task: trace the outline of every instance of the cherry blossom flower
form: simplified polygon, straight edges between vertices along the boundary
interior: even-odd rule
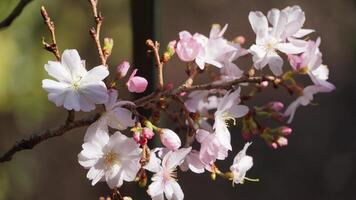
[[[304,52],[306,47],[304,42],[301,42],[297,40],[292,40],[292,36],[299,32],[303,23],[304,23],[303,16],[304,12],[302,15],[298,15],[298,12],[294,12],[291,8],[281,12],[277,9],[273,9],[268,13],[268,20],[266,17],[263,13],[258,11],[254,12],[250,12],[249,16],[249,20],[253,30],[256,34],[256,44],[252,45],[250,48],[251,53],[253,56],[254,67],[259,70],[263,68],[268,64],[272,72],[277,76],[282,74],[282,70],[283,62],[282,58],[278,55],[277,50],[287,54],[298,54]],[[271,28],[267,25],[269,20],[273,27]],[[290,38],[290,42],[287,41],[287,38]]]
[[[293,55],[289,55],[289,60],[292,67],[296,70],[302,70],[306,72],[308,74],[315,85],[323,85],[326,89],[327,87],[331,91],[335,89],[334,85],[327,81],[329,73],[329,71],[326,65],[322,65],[322,54],[319,49],[319,48],[321,41],[320,36],[315,42],[310,40],[309,42],[308,40],[308,45],[305,52],[301,55],[299,56]]]
[[[89,170],[87,174],[87,178],[92,181],[92,185],[94,185],[100,181],[106,181],[110,188],[119,187],[123,184],[123,181],[134,181],[135,177],[141,166],[139,162],[141,157],[141,150],[136,142],[122,134],[118,131],[109,137],[107,130],[103,130],[97,131],[92,137],[88,138],[82,146],[83,149],[78,156],[79,163],[85,168]]]
[[[285,116],[289,116],[289,118],[287,122],[290,123],[293,119],[297,108],[301,105],[305,106],[309,104],[313,99],[313,96],[318,93],[321,92],[330,92],[330,89],[321,85],[312,85],[304,88],[301,96],[298,97],[295,101],[290,104],[284,113]]]
[[[144,78],[139,76],[135,76],[137,72],[137,69],[135,69],[132,73],[127,83],[128,90],[131,92],[140,93],[144,92],[146,90],[148,83],[148,81]]]
[[[231,144],[231,136],[226,124],[227,119],[228,120],[242,117],[247,114],[249,110],[247,106],[243,105],[239,105],[240,101],[240,88],[239,88],[233,92],[230,92],[226,93],[220,102],[214,115],[215,116],[215,120],[213,128],[214,128],[215,132],[215,133],[221,142],[222,145],[226,148],[230,150],[232,149]]]
[[[205,64],[210,64],[218,68],[222,68],[226,62],[230,62],[229,58],[233,55],[240,50],[236,46],[232,44],[222,37],[227,28],[227,24],[221,29],[220,25],[214,24],[211,29],[210,33],[209,38],[201,34],[197,35],[198,40],[203,45],[203,50],[199,52],[195,60],[196,64],[198,65],[200,69],[204,69]]]
[[[177,54],[182,61],[189,62],[195,60],[198,54],[202,49],[203,48],[201,43],[198,42],[197,38],[199,34],[197,33],[192,36],[188,31],[182,31],[179,33],[179,37],[180,39],[177,44],[176,51]]]
[[[177,181],[177,176],[176,167],[181,164],[186,156],[191,150],[190,146],[189,148],[183,148],[176,151],[170,151],[163,157],[162,164],[159,168],[157,172],[153,175],[152,180],[153,181],[149,186],[147,193],[151,196],[153,200],[163,200],[165,196],[167,200],[184,200],[184,194],[180,186]]]
[[[180,165],[180,169],[183,171],[188,171],[188,169],[195,173],[202,173],[206,170],[204,169],[211,170],[211,166],[204,163],[200,160],[200,152],[196,150],[191,150],[191,151],[185,158],[184,162]]]
[[[160,139],[163,145],[169,149],[172,150],[177,150],[181,145],[181,141],[177,134],[173,131],[169,129],[163,128],[164,129],[160,129]]]
[[[42,88],[48,92],[48,99],[56,104],[56,106],[64,106],[67,110],[84,111],[86,112],[95,109],[95,104],[103,104],[108,100],[107,89],[105,84],[102,80],[110,74],[106,66],[100,65],[88,71],[86,70],[84,61],[82,61],[77,51],[78,50],[65,50],[62,55],[61,62],[50,61],[44,66],[49,75],[56,79],[57,81],[46,79],[42,81]]]
[[[224,160],[228,155],[228,151],[229,149],[224,146],[220,141],[216,134],[215,133],[211,133],[207,131],[202,129],[198,129],[196,132],[196,137],[197,141],[201,144],[199,155],[199,157],[200,161],[206,165],[210,165],[214,163],[217,159],[220,160]]]
[[[250,156],[246,155],[246,152],[248,148],[252,143],[247,143],[243,146],[245,147],[235,156],[233,163],[230,168],[231,173],[232,171],[233,177],[233,183],[238,184],[243,184],[245,179],[246,172],[253,166],[253,158]]]
[[[121,101],[116,98],[118,98],[118,94],[117,90],[111,89],[108,92],[109,100],[105,104],[105,108],[106,112],[104,112],[98,120],[89,126],[86,132],[85,137],[85,138],[90,137],[95,134],[96,134],[96,132],[102,129],[106,130],[108,126],[115,129],[120,130],[124,130],[135,125],[136,120],[137,119],[132,116],[132,112],[131,111],[127,109],[122,107],[124,105],[136,105],[132,102],[128,101]]]

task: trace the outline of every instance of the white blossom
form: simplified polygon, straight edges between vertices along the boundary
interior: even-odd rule
[[[100,181],[106,181],[110,188],[119,187],[123,184],[123,180],[129,182],[134,180],[141,166],[139,162],[141,157],[141,150],[134,140],[125,136],[118,131],[109,137],[108,131],[104,126],[89,138],[85,142],[82,146],[83,149],[78,156],[79,163],[85,168],[89,170],[86,177],[91,180],[93,185]]]
[[[42,81],[42,86],[48,93],[48,99],[53,102],[58,106],[64,106],[67,110],[84,111],[90,111],[95,109],[95,104],[104,104],[108,99],[107,89],[105,84],[102,80],[110,74],[106,66],[101,65],[87,71],[85,67],[85,62],[81,60],[77,50],[65,50],[62,55],[61,62],[56,62],[50,61],[44,66],[49,75],[56,79],[57,81],[46,79]]]

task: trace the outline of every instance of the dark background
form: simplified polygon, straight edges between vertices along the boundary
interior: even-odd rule
[[[179,182],[185,194],[185,199],[263,199],[267,200],[292,199],[356,199],[353,189],[356,189],[356,138],[355,134],[356,112],[356,83],[354,79],[356,72],[355,60],[356,46],[356,2],[349,0],[327,0],[321,1],[301,0],[297,1],[249,0],[180,0],[160,1],[154,2],[155,36],[164,47],[171,39],[177,39],[179,30],[208,34],[212,23],[230,24],[225,37],[231,39],[238,35],[244,35],[247,40],[246,49],[254,41],[255,37],[247,18],[249,11],[259,10],[265,13],[273,7],[281,9],[289,5],[300,5],[306,14],[305,28],[314,28],[317,32],[311,35],[312,40],[321,35],[322,40],[321,49],[324,61],[330,68],[330,81],[335,84],[337,89],[329,94],[321,94],[314,97],[319,106],[300,107],[292,124],[293,132],[289,139],[289,147],[273,150],[257,137],[247,154],[254,156],[254,167],[247,173],[250,178],[260,177],[260,182],[231,187],[231,183],[225,180],[212,181],[209,174],[199,175],[191,173],[179,174]],[[52,1],[34,0],[10,28],[0,31],[0,152],[7,150],[14,142],[44,129],[56,126],[64,120],[66,112],[50,103],[41,87],[41,80],[48,77],[44,71],[43,66],[47,61],[55,59],[50,54],[42,50],[40,39],[42,35],[49,37],[39,13],[40,5],[45,5],[57,26],[58,42],[61,49],[77,48],[90,67],[98,64],[95,46],[88,33],[88,29],[93,23],[87,0],[74,1],[68,0]],[[80,151],[85,128],[70,131],[65,136],[44,142],[32,150],[18,153],[11,162],[0,164],[0,199],[95,199],[110,192],[105,183],[100,183],[93,187],[86,178],[86,171],[77,163],[77,155]],[[133,60],[132,32],[133,28],[129,0],[99,0],[101,9],[105,18],[102,35],[113,37],[115,41],[114,51],[109,63],[112,69],[124,59]],[[179,85],[184,78],[184,65],[175,58],[165,68],[165,80]],[[283,90],[271,91],[258,95],[255,103],[260,104],[273,100],[283,100],[287,105],[292,99]],[[232,130],[234,150],[228,160],[217,164],[227,171],[233,157],[243,145],[239,130]],[[128,183],[122,188],[122,192],[136,199],[149,199],[143,189],[139,190],[135,183]],[[17,2],[11,0],[0,3],[1,18],[5,16]],[[146,65],[146,60],[135,60],[141,65],[141,75],[149,77],[150,65]],[[251,62],[243,61],[238,65],[242,68],[249,66]],[[128,94],[120,93],[121,98],[130,98]],[[138,13],[136,19],[144,19]],[[201,77],[198,81],[203,82],[205,78]],[[78,115],[84,116],[85,112]]]

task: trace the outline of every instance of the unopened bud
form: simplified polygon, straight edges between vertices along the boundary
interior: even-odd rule
[[[276,101],[275,102],[271,102],[270,101],[269,106],[272,110],[277,112],[282,110],[284,108],[284,104],[280,102]]]
[[[129,62],[125,61],[123,61],[119,66],[118,64],[116,71],[118,80],[119,79],[120,79],[124,77],[125,77],[130,67],[130,66]]]
[[[181,141],[177,134],[173,131],[169,129],[167,129],[163,128],[165,129],[160,129],[160,139],[163,145],[169,149],[172,150],[178,150],[181,145]]]
[[[288,139],[284,137],[279,137],[277,140],[278,145],[281,146],[287,146],[288,144]]]
[[[269,85],[268,81],[262,81],[260,84],[261,87],[264,88],[268,87],[268,83]]]
[[[292,129],[286,126],[282,126],[284,127],[281,127],[279,131],[281,131],[279,132],[283,134],[281,135],[287,136],[291,134],[292,133]]]
[[[140,142],[140,132],[134,132],[133,137],[134,141],[138,143]]]
[[[272,144],[271,142],[271,146],[273,149],[277,149],[278,148],[278,144],[274,142]]]
[[[154,133],[152,129],[148,128],[144,128],[142,131],[142,135],[146,138],[148,139],[152,139],[154,135]]]
[[[243,45],[246,41],[245,37],[243,36],[237,36],[234,40],[234,42],[239,43],[237,44]]]
[[[113,39],[111,38],[104,38],[104,43],[103,52],[106,56],[110,56],[111,54],[114,43]]]

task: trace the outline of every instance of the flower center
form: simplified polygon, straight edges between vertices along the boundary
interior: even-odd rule
[[[118,164],[119,162],[119,161],[118,157],[116,153],[109,151],[111,152],[109,152],[104,155],[105,163],[105,164],[110,166],[111,165]]]
[[[177,180],[177,171],[175,169],[171,169],[169,170],[164,170],[163,175],[163,181],[166,182],[172,179]]]
[[[78,79],[72,82],[72,87],[74,90],[78,90],[80,85],[80,82],[82,78],[81,76],[77,78]]]

